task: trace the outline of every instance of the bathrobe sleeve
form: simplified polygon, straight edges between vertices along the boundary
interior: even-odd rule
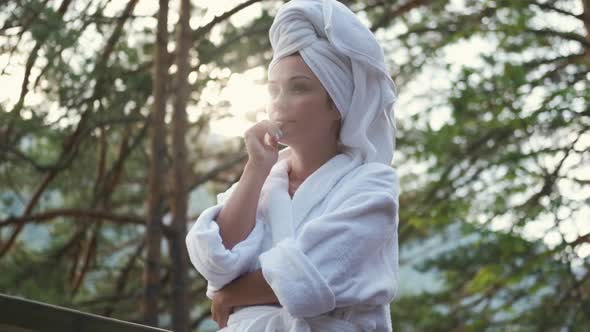
[[[263,275],[275,293],[282,306],[294,317],[313,317],[330,311],[336,308],[362,304],[371,305],[381,305],[390,303],[397,289],[398,258],[397,229],[398,207],[397,180],[394,172],[390,167],[383,165],[368,164],[351,179],[332,196],[323,215],[306,221],[298,237],[283,240],[274,247],[260,256],[260,262]]]
[[[255,226],[248,237],[229,250],[223,245],[218,224],[215,220],[220,212],[225,202],[237,185],[237,182],[225,192],[217,195],[217,204],[204,210],[189,230],[186,239],[187,250],[191,262],[198,271],[208,282],[207,296],[212,297],[214,291],[218,290],[236,278],[252,269],[260,252],[264,231],[264,224],[257,220]]]

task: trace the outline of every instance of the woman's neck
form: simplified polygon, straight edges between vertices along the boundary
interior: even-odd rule
[[[305,179],[333,157],[340,153],[337,145],[332,146],[327,146],[324,148],[317,148],[313,150],[308,149],[304,152],[292,149],[292,153],[289,159],[289,180],[298,184],[302,183]]]

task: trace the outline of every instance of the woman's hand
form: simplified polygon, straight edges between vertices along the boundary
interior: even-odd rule
[[[258,305],[281,305],[273,290],[264,278],[262,271],[259,269],[255,271],[245,273],[228,284],[215,293],[211,306],[212,318],[219,324],[220,328],[226,327],[229,316],[233,311],[234,307]]]
[[[218,324],[220,328],[225,328],[227,325],[228,319],[234,308],[230,304],[226,292],[222,289],[215,293],[213,297],[211,308],[212,318]]]
[[[278,159],[278,141],[282,135],[280,128],[274,123],[268,120],[264,120],[257,123],[251,127],[244,133],[244,137],[249,158],[248,162],[258,168],[269,171]]]

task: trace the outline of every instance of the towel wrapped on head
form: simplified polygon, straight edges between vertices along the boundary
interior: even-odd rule
[[[383,51],[371,31],[344,5],[334,0],[292,0],[281,7],[274,20],[269,32],[273,53],[273,58],[268,69],[269,74],[275,64],[284,57],[298,52],[326,89],[341,115],[341,127],[339,140],[345,151],[361,155],[364,163],[377,162],[388,164],[392,162],[395,145],[395,124],[393,118],[393,106],[395,99],[395,86],[386,68]]]

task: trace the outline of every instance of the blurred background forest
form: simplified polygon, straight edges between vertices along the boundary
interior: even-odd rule
[[[127,0],[3,0],[0,9],[0,292],[112,317],[180,331],[210,331],[217,326],[211,322],[204,281],[188,263],[184,242],[185,232],[202,209],[214,202],[214,196],[239,178],[246,156],[240,134],[264,115],[266,66],[272,56],[267,32],[281,1]],[[397,147],[393,165],[399,173],[401,185],[400,209],[401,293],[391,306],[395,331],[590,331],[590,0],[343,0],[376,34],[382,45],[400,96],[396,105]]]

